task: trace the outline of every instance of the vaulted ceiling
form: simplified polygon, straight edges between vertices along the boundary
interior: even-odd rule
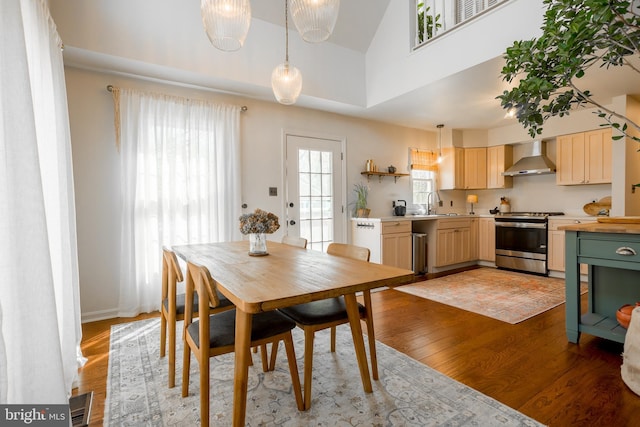
[[[231,54],[219,52],[208,43],[199,16],[199,0],[109,0],[97,1],[75,0],[50,0],[50,8],[65,46],[65,61],[67,65],[184,84],[275,102],[270,87],[270,70],[283,60],[284,0],[252,0],[252,24],[245,48]],[[445,123],[448,127],[464,129],[487,129],[513,124],[513,119],[507,119],[495,98],[507,86],[500,78],[501,54],[510,42],[498,47],[491,57],[450,73],[376,99],[371,87],[401,82],[417,70],[396,71],[395,81],[369,82],[371,75],[371,44],[381,45],[380,34],[389,34],[389,29],[380,30],[395,13],[396,23],[409,22],[409,7],[396,0],[342,0],[334,34],[321,46],[304,44],[290,21],[292,62],[302,62],[304,83],[298,106],[383,121],[416,128],[434,129],[436,123]],[[620,70],[595,70],[585,78],[587,86],[603,103],[609,103],[612,96],[640,92],[639,76]],[[542,21],[542,0],[510,0],[504,4],[518,3],[541,12],[538,16],[518,16],[536,30]],[[457,62],[461,52],[447,52],[428,59],[425,73],[446,61]],[[402,40],[404,59],[413,60],[408,38]],[[506,34],[523,25],[515,25],[488,30],[497,34]],[[489,38],[485,28],[479,39]],[[408,35],[407,27],[397,31]],[[524,37],[517,31],[513,37]]]

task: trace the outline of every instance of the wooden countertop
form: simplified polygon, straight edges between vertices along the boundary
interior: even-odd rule
[[[640,234],[640,224],[634,223],[604,223],[596,222],[594,223],[572,224],[558,227],[559,230],[572,231],[579,231],[599,233],[608,233],[631,234]]]

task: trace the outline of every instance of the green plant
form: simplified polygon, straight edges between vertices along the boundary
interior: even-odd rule
[[[440,19],[440,14],[435,15],[435,23],[433,15],[427,13],[430,11],[430,7],[425,7],[424,2],[417,3],[418,31],[418,43],[421,43],[433,37],[434,29],[438,29],[442,27],[442,23],[439,23]],[[425,30],[426,29],[427,36],[425,39]],[[426,17],[426,28],[425,25],[425,15]]]
[[[367,209],[367,203],[368,193],[369,189],[368,186],[362,183],[355,183],[354,186],[354,192],[356,197],[355,206],[356,211],[359,209]]]
[[[579,106],[596,106],[598,116],[603,119],[603,126],[610,126],[619,131],[612,139],[617,140],[625,137],[640,142],[640,138],[628,132],[630,126],[640,132],[640,126],[628,117],[599,103],[588,89],[581,87],[582,79],[592,67],[627,67],[640,74],[637,64],[640,41],[640,10],[636,1],[620,0],[543,0],[547,7],[542,28],[543,32],[539,38],[514,42],[504,55],[505,63],[501,73],[504,80],[510,83],[517,82],[516,86],[497,97],[505,110],[514,111],[519,122],[535,137],[542,133],[544,121],[553,116],[563,117]]]

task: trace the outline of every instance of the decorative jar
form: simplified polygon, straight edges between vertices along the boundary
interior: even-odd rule
[[[265,233],[249,233],[249,255],[254,256],[261,256],[268,255],[267,248],[267,241]]]

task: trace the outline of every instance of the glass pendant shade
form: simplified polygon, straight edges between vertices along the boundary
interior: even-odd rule
[[[294,104],[301,93],[302,85],[302,76],[300,72],[297,68],[292,66],[287,62],[279,65],[273,70],[271,80],[272,88],[277,101],[282,104],[289,105]]]
[[[291,0],[291,13],[295,26],[305,41],[315,43],[327,40],[333,31],[337,18],[340,4],[340,0]]]
[[[204,27],[207,35],[212,44],[217,48],[224,51],[236,51],[242,47],[246,38],[251,22],[251,8],[249,0],[201,0],[201,13]]]

